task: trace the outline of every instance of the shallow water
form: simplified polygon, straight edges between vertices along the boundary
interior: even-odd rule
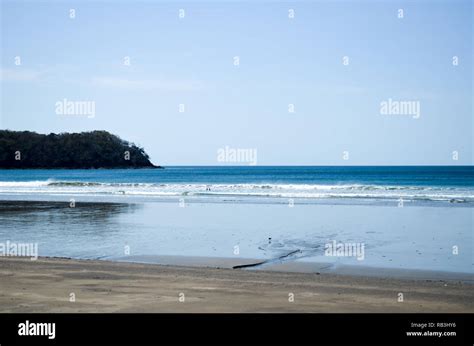
[[[334,265],[343,264],[393,268],[436,270],[473,273],[473,208],[407,206],[294,204],[293,208],[286,204],[244,203],[192,203],[166,202],[130,203],[99,203],[77,202],[73,209],[68,201],[54,202],[0,201],[0,242],[38,243],[40,256],[58,256],[95,259],[117,259],[126,256],[155,255],[196,256],[270,259],[295,253],[284,260],[297,260],[327,262]],[[363,256],[327,256],[325,249],[332,242],[357,245],[364,248]],[[453,246],[457,246],[458,254],[453,254]]]

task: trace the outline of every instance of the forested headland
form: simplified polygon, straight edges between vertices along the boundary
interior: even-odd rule
[[[117,136],[104,131],[97,131],[77,133],[43,134],[27,131],[20,131],[0,130],[0,168],[52,168],[79,169],[118,168],[162,168],[152,164],[148,155],[144,149]]]

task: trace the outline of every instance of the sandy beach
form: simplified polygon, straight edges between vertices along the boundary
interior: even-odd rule
[[[406,275],[402,277],[386,276],[338,274],[322,272],[290,272],[270,270],[244,270],[198,267],[51,258],[40,258],[34,262],[27,258],[9,257],[0,257],[1,290],[0,295],[0,312],[203,312],[311,312],[328,313],[351,312],[474,312],[474,293],[472,280],[446,277],[438,279]],[[399,302],[399,293],[403,293],[403,301]]]

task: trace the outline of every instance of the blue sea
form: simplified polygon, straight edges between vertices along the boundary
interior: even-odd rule
[[[474,167],[244,167],[167,167],[163,169],[111,170],[0,170],[0,242],[38,243],[39,255],[91,259],[124,260],[157,262],[156,258],[170,257],[231,258],[237,263],[241,260],[296,261],[324,263],[336,270],[340,265],[473,273]],[[326,256],[326,245],[333,244],[356,244],[364,249],[364,256]]]
[[[316,203],[329,200],[335,201],[343,199],[346,203],[384,203],[401,199],[405,202],[435,202],[457,204],[474,203],[474,166],[370,167],[351,167],[347,166],[335,167],[255,167],[168,167],[162,169],[110,170],[0,170],[0,196],[30,196],[45,198],[49,196],[84,196],[108,198],[138,197],[159,200],[166,198],[189,198],[193,200],[242,202],[249,201],[271,202],[275,203],[298,199],[303,203]]]

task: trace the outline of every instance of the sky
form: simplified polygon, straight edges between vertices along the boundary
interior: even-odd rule
[[[474,161],[472,100],[473,4],[472,0],[348,1],[131,1],[43,1],[1,0],[1,107],[0,128],[51,133],[105,130],[144,147],[153,163],[164,165],[220,165],[217,152],[223,148],[256,150],[259,165],[472,165]],[[57,103],[65,100],[72,102],[92,102],[95,114],[58,114]],[[381,104],[390,100],[415,107],[382,112]]]

